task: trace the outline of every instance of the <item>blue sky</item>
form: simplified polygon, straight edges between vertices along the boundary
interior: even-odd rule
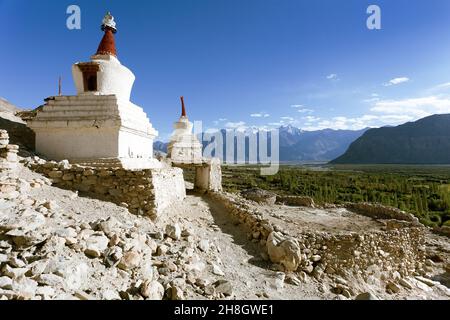
[[[133,102],[143,107],[162,138],[166,139],[180,113],[179,96],[184,94],[190,120],[202,120],[204,128],[271,127],[290,124],[309,130],[325,128],[357,129],[369,126],[393,125],[420,118],[430,113],[450,113],[450,1],[446,0],[371,0],[218,0],[80,1],[42,1],[0,0],[0,95],[18,106],[33,108],[43,103],[43,99],[57,93],[57,78],[63,76],[63,94],[75,94],[70,65],[78,61],[87,61],[95,51],[102,36],[99,26],[105,11],[110,10],[115,17],[118,29],[116,43],[120,61],[135,73],[136,79],[132,95]],[[369,30],[366,26],[366,9],[371,4],[379,5],[382,13],[382,30]],[[81,7],[81,30],[67,30],[66,25],[66,9],[71,3]]]

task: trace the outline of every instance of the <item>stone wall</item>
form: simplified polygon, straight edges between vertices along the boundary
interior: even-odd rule
[[[185,198],[186,194],[183,177],[182,170],[178,168],[171,168],[136,170],[127,170],[119,168],[93,168],[70,164],[66,161],[62,161],[58,163],[53,161],[47,162],[41,160],[30,164],[31,169],[43,174],[52,180],[53,184],[58,187],[73,190],[77,190],[87,195],[103,200],[109,201],[128,208],[131,213],[147,216],[153,219],[157,218],[163,210],[173,203],[181,201]]]
[[[413,215],[409,213],[403,211],[397,208],[385,206],[380,204],[368,203],[349,203],[345,205],[347,209],[361,215],[367,216],[376,219],[393,219],[402,221],[406,221],[415,223],[419,223],[419,220]]]
[[[18,160],[17,154],[19,150],[19,146],[9,144],[9,136],[7,130],[0,130],[0,171],[2,172],[14,170],[16,168]]]
[[[373,273],[382,270],[387,270],[391,273],[396,272],[403,276],[410,275],[420,270],[425,260],[425,255],[421,248],[424,238],[423,228],[419,227],[413,223],[393,220],[386,220],[384,229],[377,231],[369,231],[357,233],[332,234],[325,232],[302,232],[294,236],[290,235],[279,226],[273,224],[257,211],[246,204],[244,199],[225,193],[214,193],[209,196],[224,205],[233,217],[239,221],[247,230],[249,238],[260,243],[264,255],[274,263],[282,265],[286,271],[300,272],[318,278],[328,275],[337,275],[345,277],[348,272],[367,281]]]
[[[314,207],[315,205],[313,198],[306,196],[283,196],[277,195],[276,200],[277,204],[283,204],[289,206]]]

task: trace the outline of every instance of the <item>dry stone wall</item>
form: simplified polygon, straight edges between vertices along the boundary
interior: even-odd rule
[[[274,225],[256,210],[250,207],[242,198],[226,193],[215,193],[210,195],[214,200],[222,203],[234,218],[244,225],[253,241],[260,243],[264,255],[274,263],[282,265],[285,271],[297,272],[309,275],[319,279],[326,275],[346,277],[350,271],[354,276],[361,277],[367,281],[375,273],[383,270],[405,276],[420,272],[425,261],[425,254],[421,246],[424,241],[424,230],[413,222],[390,220],[384,221],[385,227],[381,230],[368,231],[360,233],[331,234],[326,232],[302,232],[293,236],[284,231],[280,226]]]
[[[76,190],[99,199],[109,201],[128,208],[131,213],[147,216],[155,220],[160,213],[174,202],[182,201],[186,195],[183,177],[182,170],[178,168],[171,168],[136,170],[127,170],[120,168],[95,168],[69,164],[67,161],[55,162],[51,161],[47,162],[41,160],[30,164],[31,169],[43,174],[52,180],[53,184],[58,187],[72,190]]]
[[[409,213],[403,211],[397,208],[390,207],[379,204],[373,203],[348,203],[346,206],[347,209],[356,213],[377,219],[392,219],[411,222],[415,223],[419,223],[419,220],[413,215]]]
[[[19,150],[19,146],[9,144],[9,136],[7,130],[0,130],[0,171],[3,172],[13,170],[16,168],[18,160],[17,154]]]
[[[291,206],[316,207],[313,198],[306,196],[281,196],[277,195],[276,200],[277,203],[286,205]]]

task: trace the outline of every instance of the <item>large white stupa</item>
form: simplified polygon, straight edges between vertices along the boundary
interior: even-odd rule
[[[47,98],[44,106],[38,109],[35,116],[28,120],[28,126],[36,132],[36,151],[52,159],[58,160],[67,159],[71,162],[89,165],[100,164],[118,165],[128,169],[138,169],[159,167],[160,163],[153,157],[153,141],[158,133],[153,127],[143,109],[130,101],[131,92],[135,78],[134,74],[127,68],[121,64],[117,57],[114,35],[116,31],[116,24],[113,17],[108,13],[103,20],[102,28],[104,35],[96,53],[89,62],[81,62],[73,65],[72,72],[77,92],[77,96],[58,96]]]

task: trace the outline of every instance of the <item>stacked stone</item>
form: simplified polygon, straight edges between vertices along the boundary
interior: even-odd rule
[[[351,270],[365,277],[370,277],[374,269],[381,270],[389,270],[393,273],[397,273],[404,277],[421,271],[425,260],[425,256],[419,245],[424,242],[424,235],[423,228],[417,227],[414,222],[391,220],[385,221],[386,225],[385,230],[363,232],[358,234],[354,233],[332,234],[324,232],[304,232],[294,237],[290,235],[280,227],[263,218],[263,215],[251,208],[242,198],[226,193],[210,193],[209,196],[216,201],[221,203],[228,209],[227,211],[247,229],[249,238],[255,242],[259,242],[267,259],[284,267],[285,271],[296,271],[301,274],[308,275],[320,280],[326,275],[331,276],[346,276],[346,271]]]
[[[16,145],[9,145],[9,136],[6,130],[0,130],[0,170],[9,170],[14,169],[17,165],[18,159],[17,154],[20,148]]]
[[[6,130],[0,130],[0,149],[4,149],[9,143],[9,136]]]
[[[186,195],[182,170],[178,168],[150,169],[138,170],[128,170],[120,168],[103,168],[85,167],[78,165],[72,165],[65,161],[58,162],[51,161],[44,163],[35,163],[30,166],[36,171],[42,173],[51,179],[53,184],[64,189],[75,190],[86,193],[95,198],[112,202],[122,206],[128,208],[131,213],[147,216],[154,219],[174,202],[182,201]]]

